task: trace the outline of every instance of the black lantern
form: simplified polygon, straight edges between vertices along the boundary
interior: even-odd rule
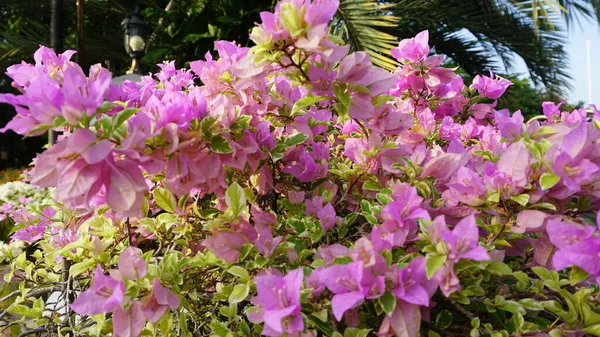
[[[148,22],[143,20],[143,18],[140,14],[137,4],[134,11],[130,17],[124,19],[121,24],[124,30],[124,40],[125,50],[133,60],[132,68],[127,73],[139,72],[139,68],[138,61],[145,55],[146,47],[152,31],[152,27]]]

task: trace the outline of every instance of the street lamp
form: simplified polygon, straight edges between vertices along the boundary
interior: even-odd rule
[[[125,50],[133,60],[131,68],[126,72],[127,74],[136,73],[140,73],[139,64],[139,60],[145,55],[146,47],[152,31],[151,25],[146,20],[145,22],[139,12],[138,6],[136,4],[133,14],[129,17],[124,19],[121,24],[124,30],[124,40]]]

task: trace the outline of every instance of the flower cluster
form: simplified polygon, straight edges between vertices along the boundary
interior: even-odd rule
[[[272,12],[265,12],[250,37],[257,45],[249,49],[225,40],[214,43],[217,55],[190,63],[190,70],[176,68],[173,61],[162,63],[158,73],[144,77],[139,83],[110,84],[111,74],[99,65],[91,66],[88,77],[70,58],[71,52],[58,55],[42,46],[35,56],[35,65],[24,63],[7,69],[21,95],[1,94],[0,101],[14,105],[18,115],[4,128],[32,136],[51,128],[62,133],[57,143],[37,157],[29,177],[34,185],[55,188],[55,205],[13,219],[18,223],[5,254],[5,281],[21,295],[6,311],[17,322],[16,335],[27,325],[47,331],[73,329],[84,335],[141,336],[365,336],[372,331],[381,337],[452,336],[581,336],[585,333],[600,336],[600,320],[597,284],[600,279],[600,238],[597,215],[600,204],[600,113],[595,107],[568,112],[549,102],[544,104],[544,115],[525,122],[522,113],[496,109],[498,99],[512,83],[494,74],[476,76],[470,86],[430,50],[426,30],[390,51],[400,65],[394,73],[372,66],[373,53],[353,52],[328,33],[328,24],[338,7],[337,0],[282,0]],[[43,284],[60,284],[64,305],[46,316],[43,299],[30,295],[44,292]]]

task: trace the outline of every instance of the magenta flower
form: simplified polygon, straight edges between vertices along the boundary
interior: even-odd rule
[[[32,225],[21,229],[15,232],[11,237],[14,240],[19,240],[24,241],[28,243],[33,243],[43,238],[45,231],[49,224],[43,223],[45,224]]]
[[[421,324],[421,307],[401,300],[397,302],[395,309],[391,315],[387,315],[383,320],[377,335],[379,337],[410,336],[418,336]]]
[[[499,130],[503,138],[510,140],[516,139],[520,137],[524,130],[524,118],[522,115],[520,110],[514,112],[512,116],[507,108],[502,110],[496,111],[495,116],[494,116]]]
[[[411,261],[408,265],[401,269],[397,270],[392,280],[392,293],[400,300],[419,305],[428,306],[431,297],[437,287],[435,280],[428,280],[426,276],[425,257],[417,257]]]
[[[490,77],[486,76],[478,75],[474,77],[471,87],[477,89],[480,94],[485,98],[496,99],[503,95],[506,90],[513,83],[509,80],[498,76],[494,76],[493,72],[490,69]]]
[[[347,247],[337,243],[330,245],[323,245],[318,248],[315,256],[325,261],[329,265],[333,264],[336,258],[342,257],[349,256],[351,250]]]
[[[311,182],[319,178],[324,177],[327,173],[327,164],[318,162],[314,159],[312,155],[302,148],[300,148],[300,152],[298,157],[287,165],[285,167],[283,171],[284,172],[292,175],[298,179],[303,182]]]
[[[554,160],[552,164],[552,172],[557,175],[560,176],[563,183],[569,190],[577,192],[581,189],[581,184],[590,178],[594,174],[600,170],[599,167],[588,159],[582,159],[578,161],[573,158],[566,152],[561,152]]]
[[[106,203],[118,214],[122,216],[128,216],[132,217],[139,216],[144,198],[144,194],[148,189],[140,168],[134,161],[126,160],[121,160],[116,162],[108,161],[108,178],[106,182]]]
[[[248,239],[242,234],[234,232],[224,231],[215,231],[212,236],[208,236],[206,239],[202,240],[202,246],[207,247],[213,254],[227,262],[234,262],[238,260],[241,248],[244,244],[248,243]]]
[[[77,313],[83,315],[92,315],[104,313],[111,311],[116,308],[119,308],[123,301],[124,297],[125,287],[124,283],[104,274],[101,267],[98,265],[90,288],[79,295],[77,299],[71,304],[71,309]]]
[[[420,176],[423,178],[432,177],[439,179],[445,179],[450,177],[454,175],[458,169],[465,165],[469,158],[463,153],[445,153],[441,152],[434,157],[430,160],[424,165],[423,170]]]
[[[135,301],[127,310],[123,310],[119,305],[113,312],[113,337],[137,337],[141,334],[146,322],[142,308],[142,304],[138,301]]]
[[[316,1],[306,2],[307,9],[304,18],[309,26],[315,26],[323,24],[327,24],[336,12],[339,6],[339,0],[330,0],[326,1]]]
[[[327,203],[317,214],[320,221],[321,226],[324,232],[328,230],[329,229],[333,228],[336,222],[336,214],[335,210],[331,204],[332,203]]]
[[[570,266],[575,265],[584,270],[596,278],[596,282],[600,282],[600,263],[598,263],[600,255],[600,236],[594,235],[597,231],[594,227],[587,225],[586,227],[576,224],[550,220],[547,224],[546,229],[551,243],[558,249],[553,255],[552,262],[555,269],[560,270]],[[597,218],[600,219],[600,214]]]
[[[397,47],[392,49],[391,52],[392,56],[401,62],[419,62],[424,60],[428,55],[430,51],[430,48],[428,44],[429,34],[426,30],[417,34],[414,38],[406,39],[402,40]]]
[[[181,303],[181,299],[172,291],[162,286],[162,285],[156,277],[153,282],[152,292],[142,300],[142,308],[143,314],[148,321],[154,324],[156,324],[169,308],[172,310],[178,309]]]
[[[458,169],[455,176],[450,181],[447,185],[449,189],[442,193],[442,198],[451,206],[456,206],[460,202],[472,206],[479,206],[485,203],[485,198],[486,190],[482,179],[479,174],[467,166],[463,166]]]
[[[369,288],[363,287],[363,263],[360,261],[344,265],[335,265],[328,268],[323,271],[320,279],[334,295],[331,302],[332,311],[337,321],[341,321],[343,315],[346,311],[361,305],[369,292]]]
[[[258,236],[254,243],[259,253],[268,258],[274,251],[283,239],[283,237],[279,236],[275,238],[273,237],[272,226],[277,224],[277,218],[271,213],[262,211],[256,206],[252,206],[251,211],[252,219],[256,228],[256,232]]]
[[[461,259],[470,259],[478,261],[489,260],[490,258],[485,248],[478,245],[479,233],[474,216],[470,215],[459,222],[452,231],[445,229],[441,231],[441,236],[448,245],[449,251],[448,260],[457,261]]]
[[[141,253],[139,249],[134,247],[128,247],[123,251],[119,257],[118,264],[118,270],[121,277],[126,280],[136,280],[144,277],[148,271],[148,267],[146,262],[143,258]]]
[[[17,114],[0,132],[4,132],[12,130],[21,135],[27,135],[37,127],[43,125],[53,125],[54,118],[60,115],[60,110],[64,100],[64,96],[59,85],[47,73],[39,73],[25,90],[24,95],[0,94],[0,103],[7,103],[14,106]],[[44,131],[37,131],[32,135],[39,135]]]
[[[416,233],[417,219],[430,219],[429,213],[425,209],[421,208],[422,198],[418,196],[417,191],[415,187],[410,187],[405,189],[402,193],[384,207],[381,212],[381,217],[383,221],[381,227],[382,232],[395,235],[393,241],[394,246],[402,246],[408,238],[411,238]]]
[[[304,323],[301,315],[300,294],[304,276],[302,269],[295,269],[284,276],[276,275],[264,275],[256,276],[255,280],[257,291],[257,295],[251,301],[259,307],[258,311],[252,312],[248,314],[249,320],[255,323],[264,323],[262,334],[268,336],[280,336],[286,333],[291,334],[304,331]]]

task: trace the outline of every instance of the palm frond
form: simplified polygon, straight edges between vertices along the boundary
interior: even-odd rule
[[[330,33],[339,36],[349,43],[353,51],[360,50],[367,52],[371,57],[374,64],[383,68],[390,70],[396,69],[398,65],[397,61],[391,57],[390,50],[398,45],[398,40],[396,36],[384,31],[384,29],[390,29],[397,26],[399,19],[392,13],[396,4],[382,3],[372,0],[341,0],[338,10],[333,21],[330,25]]]
[[[498,3],[511,6],[519,9],[523,13],[527,13],[531,18],[536,29],[542,25],[549,27],[553,27],[558,24],[564,21],[568,27],[582,18],[594,19],[600,23],[600,0],[512,0],[508,1],[502,1]]]

